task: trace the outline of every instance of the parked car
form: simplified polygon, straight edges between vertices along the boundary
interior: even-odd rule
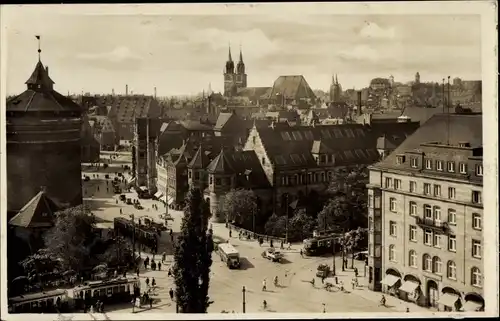
[[[90,181],[90,177],[85,175],[83,179],[85,182]]]
[[[368,251],[363,251],[361,252],[356,252],[354,256],[355,260],[358,260],[363,261],[367,259],[368,255]]]
[[[279,251],[278,251],[273,248],[268,248],[267,250],[262,253],[262,256],[267,259],[271,260],[273,262],[280,262],[283,257],[283,254]]]
[[[121,194],[119,198],[120,198],[121,201],[125,202],[126,200],[126,195],[125,194]]]
[[[317,268],[316,276],[318,277],[322,277],[324,278],[328,277],[331,271],[330,266],[326,264],[319,264]]]

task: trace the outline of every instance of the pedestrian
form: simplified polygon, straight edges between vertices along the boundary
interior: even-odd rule
[[[230,228],[229,232],[229,236],[231,239],[232,235],[232,231]]]
[[[164,263],[166,259],[166,254],[164,251],[162,254],[162,263]]]
[[[303,251],[304,250],[300,249],[300,256],[303,257]]]
[[[267,289],[267,284],[265,278],[262,283],[262,291],[266,291]]]
[[[152,287],[155,287],[156,286],[156,282],[154,277],[152,280]]]
[[[150,297],[149,300],[150,305],[150,309],[152,309],[153,300],[154,299]]]
[[[326,275],[322,275],[321,278],[322,284],[324,284],[325,276]]]
[[[354,279],[351,280],[352,287],[353,291],[355,287],[355,283]]]
[[[170,288],[169,293],[171,300],[173,301],[174,292],[172,288]]]
[[[149,286],[150,281],[148,276],[146,279],[146,285]]]
[[[102,301],[100,304],[100,313],[104,313],[104,304]]]
[[[358,277],[358,270],[356,266],[354,269],[355,278],[356,277]]]
[[[116,199],[116,204],[118,204],[118,199]],[[121,214],[121,210],[120,208],[120,212]]]
[[[280,243],[280,247],[283,251],[284,247],[284,243],[282,239]]]
[[[406,307],[406,313],[409,313],[410,311],[409,307]]]
[[[287,245],[287,250],[291,250],[291,244],[289,241]]]
[[[158,270],[161,271],[161,262],[158,262]]]
[[[271,238],[270,243],[270,247],[273,248],[273,241]]]
[[[139,273],[140,271],[138,267],[136,271],[137,277],[139,277]]]
[[[118,272],[115,268],[114,273],[114,277],[117,278]]]
[[[170,267],[168,271],[168,276],[171,277],[172,275],[172,271]]]
[[[312,286],[314,287],[315,285],[315,281],[314,277],[311,281]]]
[[[327,304],[323,303],[323,313],[326,313],[326,305]]]

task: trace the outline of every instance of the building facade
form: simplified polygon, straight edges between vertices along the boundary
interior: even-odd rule
[[[436,308],[440,310],[484,310],[483,275],[484,271],[483,256],[483,219],[482,180],[483,171],[482,158],[482,114],[438,114],[431,118],[384,160],[370,168],[370,181],[368,187],[369,249],[369,286],[372,290],[386,292],[417,304]],[[444,142],[436,141],[436,137],[444,137]]]

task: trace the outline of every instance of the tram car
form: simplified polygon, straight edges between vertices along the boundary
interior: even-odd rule
[[[67,291],[62,289],[26,294],[14,297],[8,299],[8,309],[9,313],[65,313],[70,312],[70,300]]]
[[[140,296],[140,282],[138,277],[121,277],[115,279],[109,280],[89,281],[73,289],[74,308],[78,310],[84,309],[85,306],[89,306],[94,304],[98,301],[108,304],[126,303],[131,302],[132,298]]]

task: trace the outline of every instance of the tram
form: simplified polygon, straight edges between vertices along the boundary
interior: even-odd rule
[[[8,307],[9,313],[54,313],[58,312],[61,313],[70,312],[68,292],[62,289],[58,289],[44,292],[31,293],[9,298],[8,303]]]
[[[116,279],[108,280],[90,281],[73,289],[73,297],[75,309],[84,309],[84,308],[94,304],[98,301],[108,304],[124,303],[131,302],[132,298],[140,296],[140,282],[138,277],[121,277]]]
[[[310,238],[303,240],[304,252],[307,256],[314,256],[326,254],[331,253],[335,250],[335,252],[339,251],[341,247],[338,240],[343,234],[336,232],[330,232],[326,233],[320,233]],[[335,249],[333,248],[335,245]]]

